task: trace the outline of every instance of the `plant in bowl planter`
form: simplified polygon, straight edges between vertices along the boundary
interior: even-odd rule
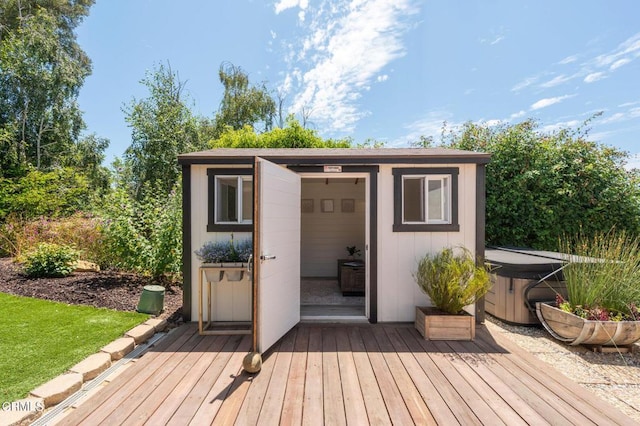
[[[486,267],[477,265],[474,257],[468,249],[462,247],[457,254],[450,248],[446,248],[434,255],[427,255],[419,261],[417,270],[414,274],[414,278],[420,288],[431,300],[433,307],[416,307],[416,327],[426,339],[435,340],[473,340],[475,336],[475,318],[463,310],[464,307],[473,304],[487,293],[491,286],[489,274]]]
[[[537,303],[536,311],[544,327],[556,338],[572,345],[585,344],[608,346],[621,346],[628,345],[640,339],[640,238],[610,231],[609,233],[599,233],[592,237],[578,236],[574,238],[568,238],[561,242],[561,250],[565,253],[569,253],[563,272],[567,290],[567,299],[557,295],[555,303]]]
[[[346,249],[348,253],[350,259],[354,259],[355,256],[360,256],[361,252],[361,250],[357,249],[358,248],[354,245],[355,246],[347,246]]]
[[[215,282],[221,281],[226,271],[228,281],[238,281],[242,279],[244,270],[238,269],[224,269],[227,268],[238,268],[238,266],[244,267],[252,254],[252,241],[248,239],[238,241],[234,241],[233,234],[230,241],[211,241],[204,243],[202,247],[195,251],[196,256],[201,260],[204,266],[221,268],[218,270],[205,271],[208,281]]]

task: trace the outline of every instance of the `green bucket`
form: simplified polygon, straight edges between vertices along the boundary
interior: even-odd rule
[[[163,286],[157,285],[144,286],[139,302],[136,309],[138,312],[158,315],[163,310],[165,289]]]

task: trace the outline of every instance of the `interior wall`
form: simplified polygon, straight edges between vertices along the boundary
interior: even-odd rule
[[[366,185],[363,178],[359,178],[356,185],[356,178],[348,178],[330,179],[310,178],[304,178],[302,182],[302,200],[313,200],[313,212],[307,212],[303,211],[301,215],[301,276],[306,277],[337,277],[337,259],[348,258],[347,246],[356,246],[361,252],[359,259],[363,259],[365,250],[365,207],[366,200],[365,195]],[[354,200],[354,213],[342,211],[342,200]],[[322,212],[322,200],[333,200],[333,212]]]

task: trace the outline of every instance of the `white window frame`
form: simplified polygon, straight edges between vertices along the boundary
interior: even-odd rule
[[[244,186],[243,183],[247,181],[252,182],[254,178],[250,175],[215,175],[214,182],[215,188],[214,192],[215,196],[214,201],[214,225],[251,225],[253,222],[251,216],[247,219],[242,216],[243,210],[243,190]],[[219,181],[222,179],[233,179],[233,178],[237,179],[237,186],[238,190],[236,204],[238,219],[237,221],[222,221],[218,219],[218,210],[221,194]]]
[[[402,225],[410,225],[441,224],[445,225],[452,224],[452,214],[451,210],[452,202],[452,175],[448,174],[408,174],[402,176],[402,195],[401,199]],[[421,206],[424,219],[424,221],[408,221],[404,219],[405,193],[405,181],[409,179],[423,179],[423,202]],[[439,181],[441,184],[441,188],[447,188],[442,192],[443,196],[440,205],[441,216],[445,219],[429,219],[429,181]]]

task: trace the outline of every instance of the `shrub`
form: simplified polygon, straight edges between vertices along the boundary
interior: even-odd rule
[[[428,254],[419,261],[417,272],[413,276],[423,292],[428,295],[435,307],[446,313],[457,314],[461,312],[465,306],[475,303],[478,299],[486,294],[491,285],[488,271],[483,267],[477,266],[474,258],[468,249],[463,248],[461,253],[456,255],[451,248],[446,248],[434,255]]]
[[[51,243],[39,243],[35,249],[26,253],[24,265],[25,271],[30,277],[62,277],[72,274],[79,256],[79,254],[73,247]]]

